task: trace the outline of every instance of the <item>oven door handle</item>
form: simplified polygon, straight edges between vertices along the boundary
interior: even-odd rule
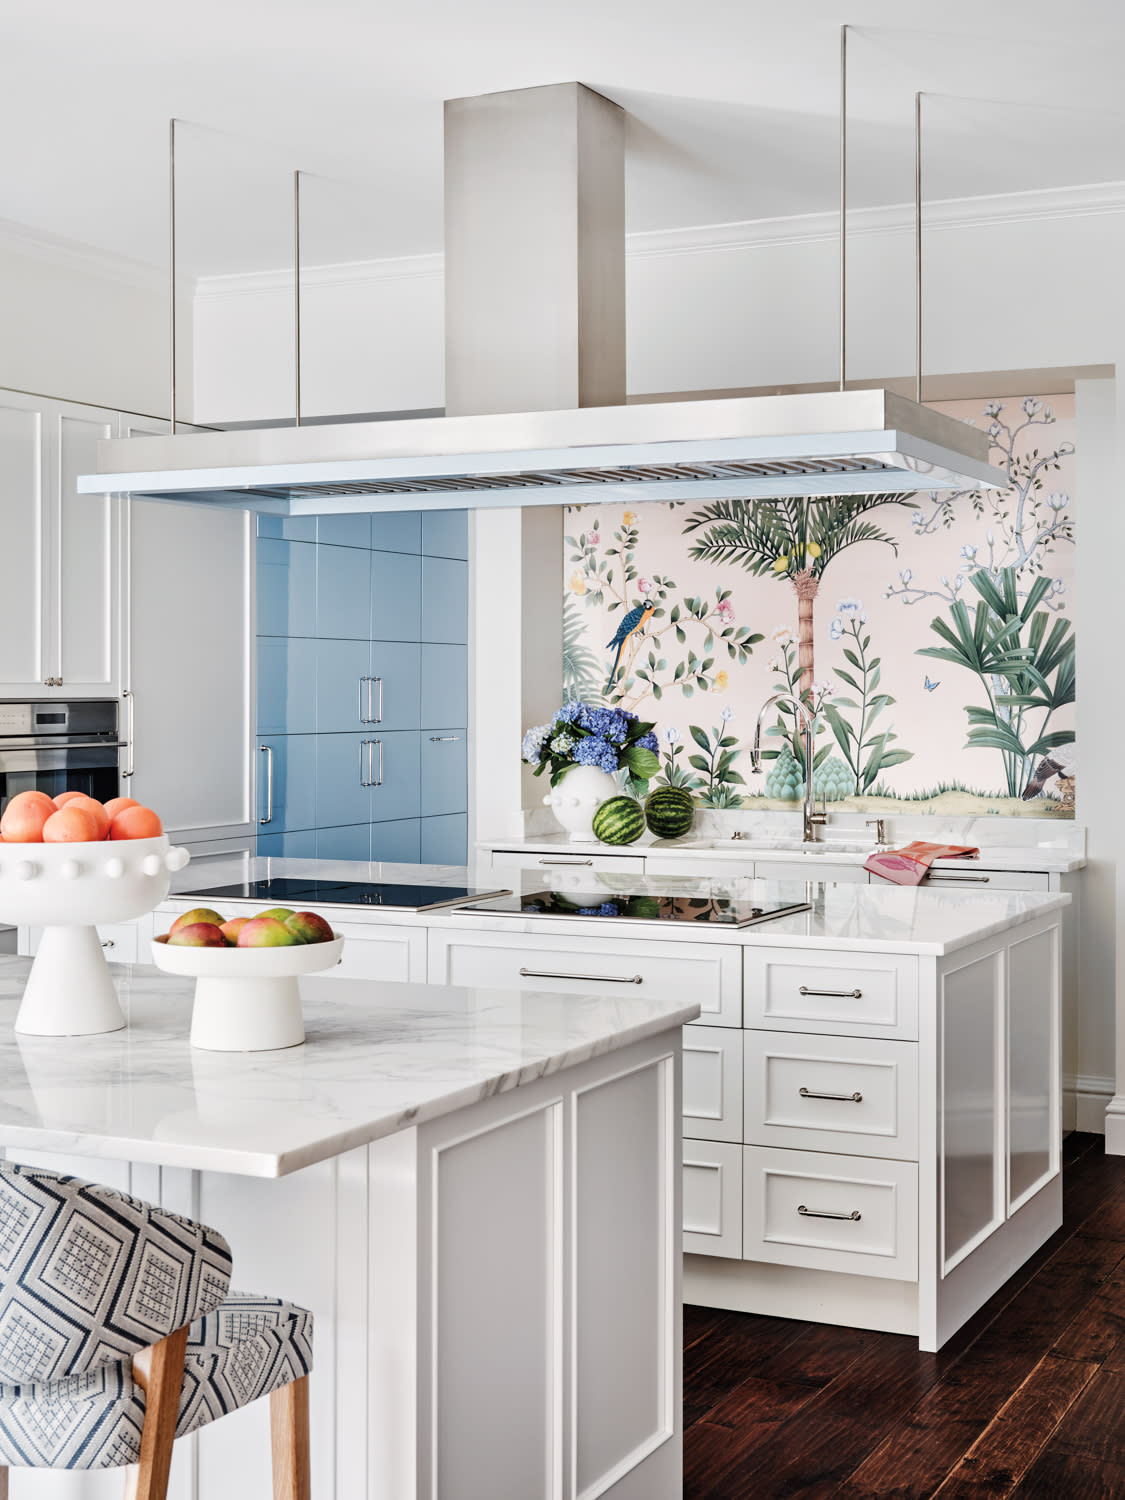
[[[135,698],[131,689],[122,689],[122,697],[128,706],[128,727],[127,731],[128,755],[128,769],[120,771],[122,779],[131,778],[135,771]]]
[[[18,751],[31,750],[36,751],[82,749],[123,749],[128,747],[128,742],[119,740],[75,741],[52,740],[48,739],[31,740],[25,743],[12,743],[0,736],[0,751]]]

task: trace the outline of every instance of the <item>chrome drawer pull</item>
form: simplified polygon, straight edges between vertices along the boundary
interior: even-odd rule
[[[101,947],[108,950],[115,948],[116,945],[114,940],[101,940]]]
[[[811,1091],[805,1087],[801,1087],[799,1091],[800,1097],[810,1099],[839,1101],[844,1102],[862,1102],[863,1096],[861,1092],[857,1091],[847,1094],[826,1093]]]
[[[810,988],[802,985],[797,992],[802,996],[811,996],[858,999],[863,997],[862,989],[856,988],[849,991],[839,990]]]
[[[562,866],[593,866],[593,859],[545,858],[539,858],[538,863],[543,866],[557,865]]]
[[[990,883],[990,876],[986,875],[965,874],[943,871],[931,873],[926,882],[944,881],[972,883]]]
[[[799,1205],[797,1211],[799,1215],[845,1221],[859,1221],[862,1217],[860,1211],[854,1210],[850,1212],[822,1211],[810,1209],[803,1205]]]
[[[619,976],[588,974],[571,974],[560,972],[531,970],[525,967],[521,967],[518,974],[522,977],[561,979],[589,982],[608,982],[638,985],[643,984],[643,978],[640,974],[629,977]]]

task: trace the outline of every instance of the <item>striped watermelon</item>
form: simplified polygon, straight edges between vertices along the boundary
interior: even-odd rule
[[[644,805],[644,812],[648,827],[655,836],[662,839],[674,839],[684,836],[692,827],[694,816],[694,803],[690,792],[682,787],[658,787],[648,796]]]
[[[640,803],[631,797],[617,794],[599,805],[593,816],[593,833],[601,842],[612,845],[622,845],[634,843],[645,832],[645,813]]]

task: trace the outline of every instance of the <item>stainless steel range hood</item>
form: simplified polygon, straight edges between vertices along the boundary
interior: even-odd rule
[[[985,432],[881,389],[837,392],[310,426],[112,440],[98,445],[98,473],[78,479],[80,493],[126,492],[157,500],[205,502],[291,515],[360,511],[661,501],[917,492],[1006,486],[1006,477],[988,463],[989,441]]]

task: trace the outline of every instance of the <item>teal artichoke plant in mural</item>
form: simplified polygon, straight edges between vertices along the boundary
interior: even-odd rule
[[[980,597],[973,615],[963,600],[954,601],[947,618],[934,617],[930,627],[946,644],[922,649],[917,653],[965,668],[977,677],[987,698],[987,706],[966,707],[969,724],[967,747],[993,749],[1001,753],[1009,797],[1021,797],[1043,755],[1075,740],[1072,729],[1050,730],[1052,716],[1075,701],[1075,641],[1070,621],[1042,607],[1051,592],[1051,580],[1039,576],[1021,598],[1016,568],[1004,568],[997,578],[981,569],[968,580]]]

